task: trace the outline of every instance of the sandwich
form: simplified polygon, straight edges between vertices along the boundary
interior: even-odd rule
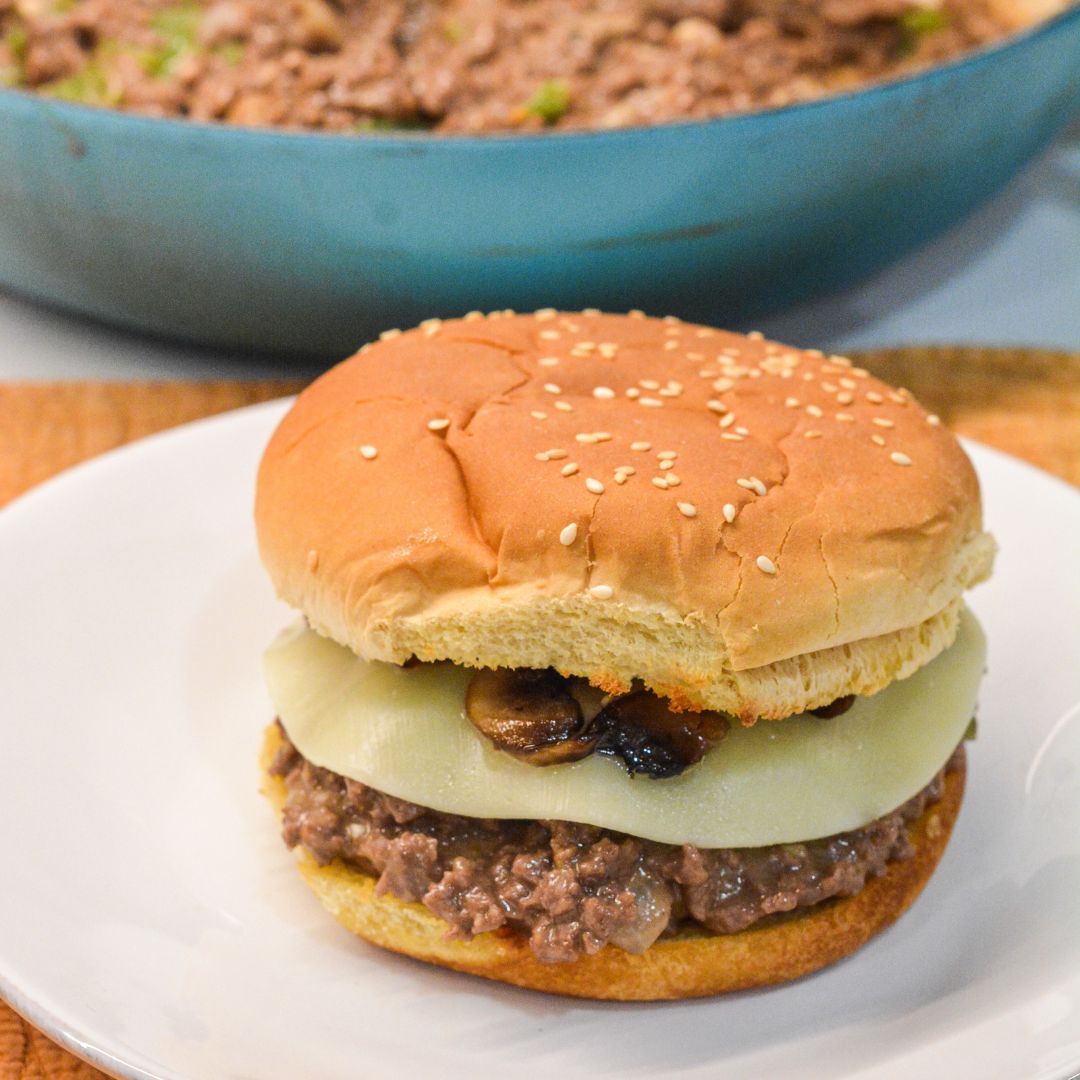
[[[995,544],[982,527],[978,480],[959,442],[912,398],[842,358],[676,320],[546,309],[526,316],[503,311],[388,332],[304,390],[272,436],[259,467],[255,515],[261,557],[279,595],[302,616],[270,645],[264,664],[276,715],[262,746],[263,783],[304,879],[335,919],[368,942],[434,964],[537,990],[598,999],[653,1000],[707,995],[793,980],[849,955],[896,920],[920,893],[941,858],[959,810],[986,641],[962,594],[990,574]]]

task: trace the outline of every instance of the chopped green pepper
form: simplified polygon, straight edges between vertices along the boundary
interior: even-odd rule
[[[903,56],[910,55],[916,51],[920,40],[925,36],[945,29],[949,24],[949,14],[945,9],[936,7],[916,6],[905,11],[898,19],[901,35],[900,49]]]
[[[443,23],[442,28],[443,34],[448,41],[454,44],[459,44],[468,36],[469,32],[468,28],[462,20],[454,18],[449,18]]]
[[[152,77],[159,78],[171,75],[178,59],[195,48],[197,44],[197,31],[203,12],[200,4],[182,3],[159,10],[151,21],[151,27],[163,40],[163,45],[159,48],[144,51],[139,58],[144,71]]]
[[[106,75],[100,64],[94,59],[89,59],[81,70],[69,76],[43,85],[38,88],[41,93],[63,100],[84,104],[110,107],[118,104],[119,95],[110,89]]]
[[[549,125],[556,123],[570,108],[570,90],[565,81],[560,79],[553,79],[543,82],[525,104],[524,109],[527,114],[537,116]]]

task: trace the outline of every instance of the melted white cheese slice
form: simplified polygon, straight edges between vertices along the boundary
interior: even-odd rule
[[[441,811],[476,817],[561,819],[595,825],[662,842],[707,847],[746,847],[813,839],[856,828],[896,808],[929,782],[961,739],[972,716],[985,658],[985,638],[974,617],[965,611],[955,644],[913,676],[869,698],[859,698],[848,712],[827,721],[808,715],[741,728],[736,721],[727,736],[681,776],[661,780],[629,776],[619,760],[595,755],[572,764],[535,768],[493,748],[463,714],[463,699],[472,671],[449,664],[428,664],[407,668],[359,659],[347,649],[304,628],[284,632],[265,655],[270,694],[293,743],[311,762],[393,795]]]

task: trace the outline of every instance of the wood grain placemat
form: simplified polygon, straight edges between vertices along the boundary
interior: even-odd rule
[[[926,407],[938,413],[953,430],[1012,454],[1080,486],[1080,354],[1023,349],[987,350],[959,347],[884,350],[860,354],[859,361],[876,375],[911,390]],[[0,384],[0,505],[65,468],[143,436],[194,419],[295,392],[302,383],[225,381],[196,383],[48,383]],[[67,1053],[0,1002],[0,1080],[102,1080],[102,1073]]]

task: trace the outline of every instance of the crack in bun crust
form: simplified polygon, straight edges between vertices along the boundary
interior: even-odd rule
[[[944,853],[962,801],[966,771],[964,764],[946,775],[943,797],[908,827],[914,854],[910,859],[891,863],[884,876],[870,880],[856,896],[826,902],[771,923],[733,934],[712,935],[689,930],[661,940],[637,956],[609,946],[596,955],[564,964],[544,965],[533,958],[526,942],[511,935],[482,934],[470,941],[446,940],[446,924],[421,905],[402,902],[389,895],[375,897],[375,878],[336,862],[322,868],[300,848],[296,859],[302,877],[330,913],[349,931],[373,944],[417,959],[500,982],[550,993],[601,1000],[646,1001],[701,997],[776,984],[802,977],[850,955],[898,919],[918,897]],[[281,739],[273,725],[269,726],[261,754],[262,790],[280,818],[286,794],[284,780],[267,772]]]

